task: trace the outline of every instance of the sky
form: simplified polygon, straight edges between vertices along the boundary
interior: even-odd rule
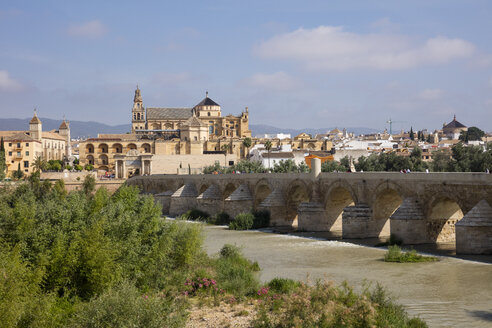
[[[266,124],[284,128],[365,127],[383,130],[389,128],[388,119],[394,121],[393,130],[439,129],[456,115],[457,120],[468,126],[476,126],[488,132],[492,130],[492,0],[416,0],[276,1],[186,1],[12,1],[0,0],[0,118],[24,118],[32,116],[35,107],[40,117],[100,122],[112,125],[130,123],[135,85],[140,87],[145,107],[192,107],[202,100],[207,90],[211,98],[222,106],[222,113],[237,115],[248,106],[251,124]]]

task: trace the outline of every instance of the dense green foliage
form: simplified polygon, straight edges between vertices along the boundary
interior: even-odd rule
[[[229,229],[234,230],[247,230],[252,228],[253,226],[254,220],[255,218],[253,214],[249,213],[239,213],[229,225]]]
[[[397,245],[393,245],[388,247],[388,251],[385,255],[384,260],[387,262],[397,262],[401,263],[412,262],[431,262],[439,260],[434,257],[428,256],[424,256],[420,255],[414,250],[406,252],[402,252],[400,247]]]
[[[201,231],[199,226],[165,222],[160,217],[160,209],[149,196],[141,196],[135,187],[122,187],[111,197],[105,189],[99,189],[92,194],[90,186],[79,192],[66,193],[61,182],[52,186],[48,181],[40,182],[38,176],[34,175],[29,180],[13,189],[6,187],[0,191],[0,272],[4,272],[9,279],[0,279],[0,291],[2,298],[0,314],[3,326],[10,327],[17,326],[26,327],[37,321],[40,326],[50,327],[64,324],[79,311],[91,313],[91,305],[78,306],[89,301],[108,305],[107,311],[111,311],[111,300],[118,295],[121,284],[131,284],[133,289],[126,291],[135,296],[135,290],[153,292],[177,284],[172,279],[178,274],[185,275],[203,254],[201,250]],[[138,305],[137,296],[126,301]],[[123,308],[129,304],[113,305]],[[177,316],[184,316],[184,312],[177,312]],[[86,314],[87,321],[93,315]]]
[[[396,172],[409,169],[412,171],[424,171],[428,168],[427,163],[422,161],[422,151],[419,147],[415,147],[412,151],[409,156],[400,156],[393,152],[377,154],[373,154],[367,157],[361,156],[355,164],[356,171],[396,171]]]
[[[248,173],[262,173],[266,172],[266,168],[258,161],[241,160],[233,166],[227,167],[223,167],[218,163],[213,164],[215,165],[208,166],[203,169],[203,174],[222,173],[231,173],[235,172]]]
[[[324,172],[335,172],[333,171],[340,172],[347,172],[350,168],[350,164],[348,156],[346,156],[339,161],[341,162],[335,161],[325,161],[321,166],[321,171]]]
[[[298,165],[292,160],[290,159],[288,160],[282,160],[279,162],[274,164],[274,166],[272,170],[272,172],[277,173],[308,173],[311,169],[303,162]]]
[[[461,142],[452,147],[451,154],[444,151],[438,151],[433,153],[432,170],[438,172],[483,172],[487,170],[492,170],[492,143],[488,144],[485,150],[479,146],[464,146]]]
[[[481,140],[482,138],[485,134],[485,132],[477,127],[471,127],[466,130],[468,131],[463,131],[460,133],[459,140],[466,142],[470,141]]]

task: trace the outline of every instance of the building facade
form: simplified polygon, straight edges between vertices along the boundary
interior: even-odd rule
[[[7,168],[7,176],[11,176],[13,172],[19,168],[26,174],[32,173],[34,169],[31,165],[37,157],[41,157],[46,160],[63,160],[71,156],[70,137],[70,131],[69,122],[63,121],[58,130],[47,131],[43,131],[42,124],[35,111],[33,118],[29,121],[29,131],[0,131],[0,135],[4,141],[6,166]]]

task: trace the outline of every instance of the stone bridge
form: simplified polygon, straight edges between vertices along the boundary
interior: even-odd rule
[[[304,231],[329,231],[342,234],[342,238],[359,238],[386,237],[393,234],[407,244],[455,242],[457,253],[492,253],[492,192],[492,175],[483,173],[394,173],[390,172],[344,173],[311,173],[287,174],[233,174],[211,175],[157,175],[137,177],[128,180],[128,184],[138,186],[145,192],[151,193],[163,204],[163,213],[175,216],[195,207],[212,215],[226,211],[232,218],[239,213],[254,210],[267,210],[271,213],[271,226],[287,227]]]

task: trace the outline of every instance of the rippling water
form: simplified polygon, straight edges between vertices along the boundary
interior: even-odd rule
[[[413,315],[418,315],[429,323],[429,327],[492,327],[492,264],[470,261],[449,257],[441,257],[441,261],[430,263],[387,263],[382,260],[385,250],[336,241],[323,240],[287,235],[282,235],[257,231],[231,231],[219,226],[205,226],[206,237],[204,246],[210,254],[216,254],[225,243],[237,244],[242,247],[244,254],[250,259],[258,262],[262,269],[260,278],[264,282],[278,276],[300,280],[324,278],[338,282],[346,280],[353,286],[360,286],[365,282],[380,283]]]

